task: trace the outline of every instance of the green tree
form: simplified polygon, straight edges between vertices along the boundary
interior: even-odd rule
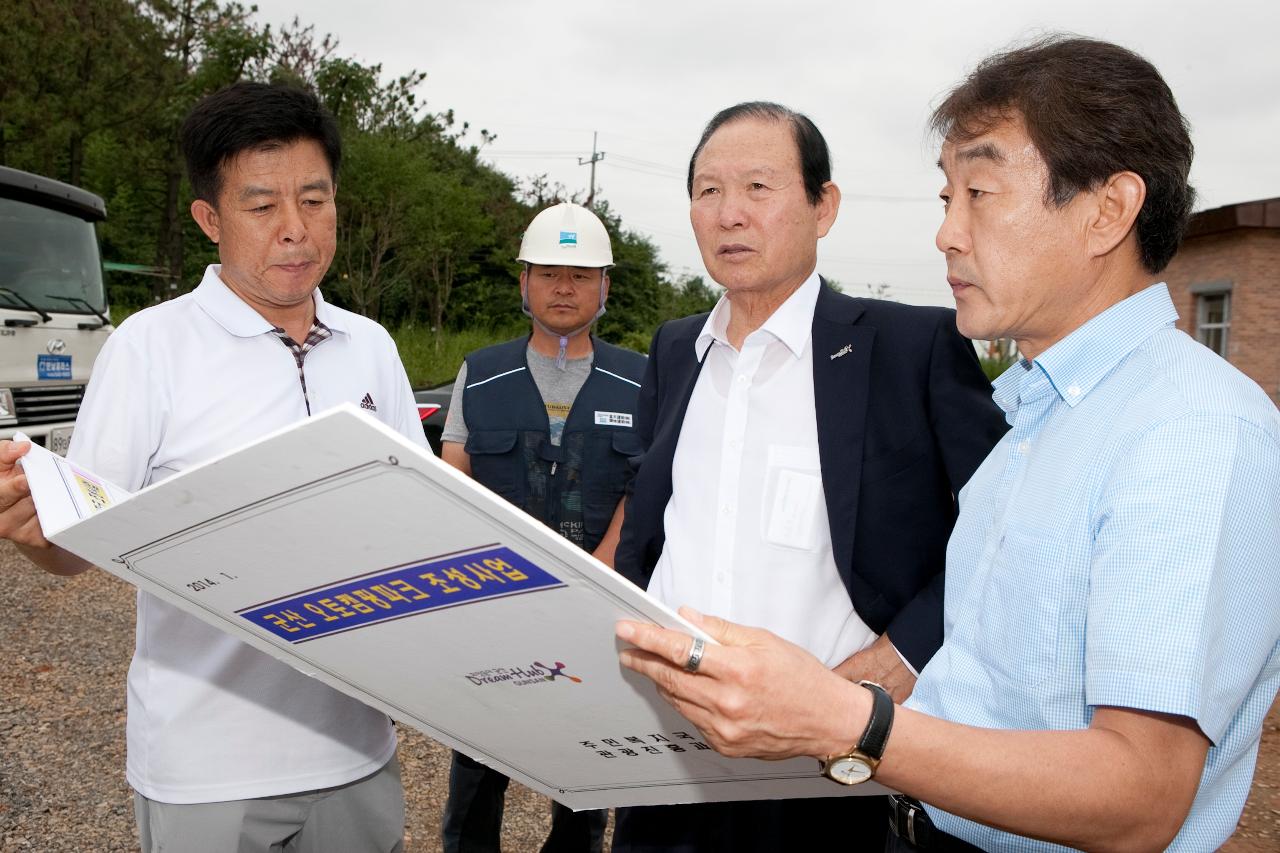
[[[127,289],[112,281],[112,300],[142,303],[170,295],[172,285],[194,283],[217,253],[188,215],[191,198],[179,147],[180,124],[200,97],[240,79],[283,81],[312,88],[340,121],[346,149],[345,165],[338,179],[339,232],[336,258],[324,287],[338,303],[390,323],[425,323],[437,329],[507,328],[520,321],[516,256],[523,230],[539,208],[574,195],[542,177],[523,182],[484,163],[480,153],[495,137],[483,129],[474,131],[451,110],[430,110],[419,94],[427,75],[419,70],[386,80],[381,67],[339,55],[337,41],[297,18],[275,29],[260,22],[253,7],[209,0],[11,0],[0,18],[0,162],[76,183],[104,196],[110,214],[99,235],[107,259],[151,263],[164,271],[162,278],[133,280]],[[594,204],[610,231],[617,254],[611,310],[600,327],[605,336],[642,349],[660,320],[702,309],[714,299],[701,283],[669,281],[653,244],[626,228],[605,201]]]
[[[478,190],[466,183],[455,172],[430,172],[423,185],[424,194],[408,215],[413,237],[404,248],[411,289],[410,317],[417,317],[419,304],[425,304],[428,320],[433,329],[442,329],[453,289],[459,280],[475,273],[479,256],[492,240],[492,223],[482,210],[483,200]]]
[[[621,346],[642,351],[646,349],[653,331],[663,318],[662,307],[666,300],[668,287],[664,278],[666,269],[658,257],[657,249],[648,238],[623,228],[620,218],[612,213],[607,201],[600,200],[593,209],[605,224],[612,242],[614,266],[610,272],[611,284],[608,311],[597,328],[600,336]]]
[[[5,60],[0,64],[0,163],[15,165],[78,185],[82,183],[87,145],[100,133],[129,125],[145,115],[159,96],[157,69],[151,58],[155,48],[154,34],[126,0],[17,0],[0,18],[0,44],[4,45]]]
[[[162,197],[159,207],[154,259],[155,266],[167,269],[173,282],[197,280],[201,268],[216,256],[187,214],[191,199],[189,187],[184,186],[184,169],[179,136],[182,121],[199,98],[245,77],[252,68],[259,67],[271,52],[271,28],[259,28],[252,18],[254,11],[236,3],[221,5],[211,0],[146,0],[139,9],[160,35],[162,41],[165,97],[155,110],[152,134],[164,144],[158,159]],[[189,260],[186,250],[189,242],[203,249]],[[156,299],[165,295],[158,291]]]
[[[376,319],[381,318],[384,295],[397,283],[397,274],[403,266],[400,249],[411,238],[406,212],[411,205],[413,195],[421,189],[422,158],[416,158],[410,144],[382,133],[349,134],[344,157],[347,165],[339,182],[338,205],[340,237],[332,273],[337,294],[349,308]]]
[[[713,308],[719,297],[718,293],[708,286],[701,276],[687,276],[671,284],[669,302],[664,308],[664,320],[688,316],[708,312]]]

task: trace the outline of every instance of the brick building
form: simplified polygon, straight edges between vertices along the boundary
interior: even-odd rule
[[[1177,325],[1220,354],[1257,383],[1280,407],[1280,197],[1225,206],[1194,214],[1180,251],[1163,274],[1180,317]]]

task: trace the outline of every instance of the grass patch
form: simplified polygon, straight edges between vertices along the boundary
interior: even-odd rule
[[[436,331],[420,325],[407,324],[391,331],[412,386],[418,388],[435,386],[454,380],[466,354],[479,348],[528,334],[528,324],[513,324],[507,327]]]

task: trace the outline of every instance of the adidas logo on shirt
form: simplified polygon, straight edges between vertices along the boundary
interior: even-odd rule
[[[370,394],[366,393],[359,406],[364,409],[376,412],[377,410],[376,406],[374,403]]]

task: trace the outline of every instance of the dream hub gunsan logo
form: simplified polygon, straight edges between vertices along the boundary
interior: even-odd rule
[[[583,679],[565,672],[567,664],[557,660],[552,667],[537,660],[525,666],[498,667],[469,673],[464,677],[475,686],[482,686],[492,684],[508,684],[519,687],[543,684],[562,678],[574,683],[582,683]]]

